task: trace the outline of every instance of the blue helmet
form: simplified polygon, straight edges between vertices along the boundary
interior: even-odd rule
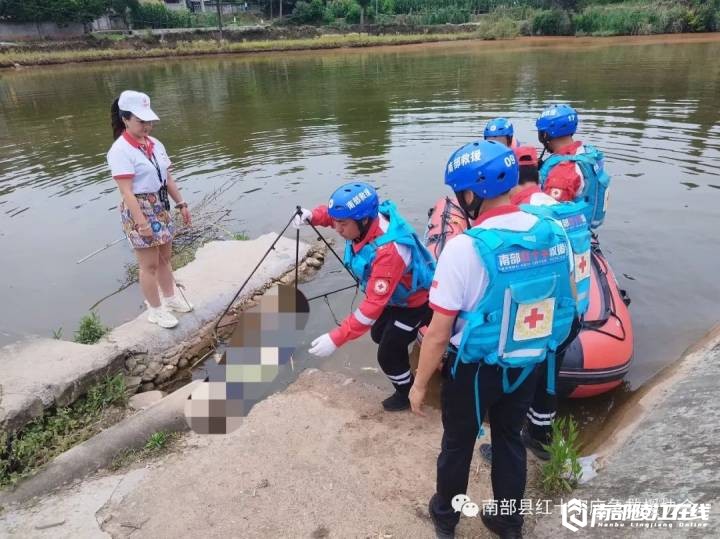
[[[504,136],[509,137],[513,137],[514,133],[514,129],[512,123],[507,119],[502,117],[490,120],[486,125],[484,131],[484,138]]]
[[[454,192],[458,193],[469,189],[482,199],[497,197],[507,192],[518,183],[519,169],[513,150],[497,141],[474,141],[461,147],[452,154],[448,162],[445,173],[445,184],[451,187]]]
[[[342,185],[332,194],[328,203],[328,214],[334,219],[351,219],[359,221],[368,218],[374,219],[378,215],[379,199],[376,191],[370,184],[359,182],[355,182]]]
[[[542,138],[553,139],[564,136],[573,135],[576,131],[578,123],[578,115],[575,109],[566,104],[552,104],[544,109],[536,122],[538,133]]]

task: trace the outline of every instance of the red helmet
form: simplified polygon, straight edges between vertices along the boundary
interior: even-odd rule
[[[529,165],[537,167],[538,165],[538,156],[537,151],[534,147],[530,146],[520,146],[512,149],[516,157],[516,158],[520,167]]]

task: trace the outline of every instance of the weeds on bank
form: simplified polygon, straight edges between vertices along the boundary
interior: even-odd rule
[[[239,241],[248,241],[250,238],[248,234],[244,232],[238,232],[240,233],[236,233],[233,235],[233,239]]]
[[[194,246],[186,248],[181,249],[176,252],[174,252],[171,258],[171,266],[174,271],[178,269],[187,265],[194,260],[196,255],[197,251],[202,245]]]
[[[0,433],[0,487],[13,485],[66,450],[88,439],[103,428],[103,419],[106,419],[111,410],[122,413],[121,409],[127,402],[124,374],[120,373],[91,387],[86,394],[68,407],[54,409],[27,424],[20,433]]]
[[[39,51],[12,51],[0,53],[0,67],[43,65],[73,62],[104,61],[118,59],[153,58],[225,53],[236,53],[297,50],[331,49],[336,48],[410,44],[443,41],[477,39],[478,35],[474,32],[451,34],[383,35],[376,36],[364,34],[330,35],[313,38],[236,42],[205,40],[178,42],[171,46],[142,49],[102,49]]]
[[[553,421],[552,430],[552,442],[548,445],[542,446],[550,453],[550,459],[541,469],[541,483],[543,491],[547,494],[554,495],[572,492],[577,485],[582,473],[582,468],[579,462],[579,445],[577,439],[578,435],[577,424],[570,418],[560,418]]]
[[[75,333],[74,341],[83,344],[93,344],[99,341],[109,330],[109,328],[103,325],[97,313],[93,311],[81,319],[79,328]]]
[[[173,442],[179,438],[179,433],[168,433],[163,431],[159,431],[152,434],[146,442],[143,448],[123,451],[122,453],[115,457],[109,467],[112,471],[116,471],[132,463],[140,461],[157,455],[170,448]]]

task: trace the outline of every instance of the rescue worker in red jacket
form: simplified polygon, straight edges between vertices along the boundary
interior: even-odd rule
[[[543,110],[536,122],[538,137],[544,148],[552,154],[541,163],[539,170],[539,181],[544,192],[561,202],[573,202],[585,204],[584,213],[587,222],[592,230],[596,230],[603,224],[607,208],[609,189],[611,178],[605,170],[603,153],[593,145],[574,140],[574,136],[578,126],[578,112],[568,104],[552,104]]]
[[[368,184],[357,182],[343,185],[332,194],[327,206],[321,205],[312,210],[302,209],[295,219],[294,226],[298,227],[307,223],[317,226],[333,227],[346,240],[344,263],[356,277],[366,297],[357,309],[343,320],[340,326],[314,340],[309,351],[315,356],[326,357],[350,340],[358,338],[370,330],[371,338],[379,345],[377,355],[379,365],[395,389],[395,393],[381,403],[386,411],[398,411],[408,409],[410,405],[408,395],[414,379],[410,369],[408,347],[415,339],[419,328],[428,323],[432,315],[428,305],[428,294],[434,271],[434,260],[412,228],[401,216],[392,201],[385,201],[381,204],[374,188]]]

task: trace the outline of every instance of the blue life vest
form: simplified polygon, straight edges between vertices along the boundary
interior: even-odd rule
[[[576,163],[580,168],[584,182],[584,189],[575,197],[574,202],[583,202],[587,205],[585,209],[585,215],[591,229],[595,229],[603,224],[607,209],[608,191],[611,178],[604,169],[604,155],[600,150],[591,145],[584,145],[585,152],[574,155],[562,155],[554,154],[544,161],[539,171],[540,185],[544,186],[551,169],[559,163],[571,161]]]
[[[481,257],[489,277],[489,284],[483,297],[473,312],[460,311],[459,317],[466,321],[458,349],[453,376],[458,362],[497,365],[503,369],[503,392],[508,393],[515,391],[541,362],[548,361],[547,391],[554,395],[555,350],[568,336],[577,311],[570,282],[570,269],[567,236],[559,224],[550,218],[540,217],[538,221],[529,231],[514,231],[476,227],[464,232],[472,237],[476,254]],[[476,379],[475,390],[476,412],[480,436],[482,432],[479,387]],[[522,369],[514,383],[510,385],[507,369]]]
[[[591,281],[590,267],[591,263],[591,232],[585,216],[586,204],[582,202],[569,202],[550,205],[520,205],[521,209],[535,215],[551,217],[560,223],[568,236],[572,248],[574,259],[574,271],[577,295],[577,313],[581,316],[587,312],[589,304]]]
[[[389,301],[391,305],[403,307],[407,305],[408,298],[418,290],[430,288],[435,269],[435,262],[431,254],[421,242],[411,225],[404,220],[397,210],[395,204],[390,201],[385,201],[379,205],[379,212],[389,220],[388,230],[374,240],[365,244],[356,254],[350,241],[345,242],[344,263],[358,279],[361,290],[365,291],[372,271],[372,267],[378,248],[389,243],[394,242],[408,247],[411,252],[411,260],[405,273],[412,273],[412,282],[409,288],[401,283],[398,284]]]

